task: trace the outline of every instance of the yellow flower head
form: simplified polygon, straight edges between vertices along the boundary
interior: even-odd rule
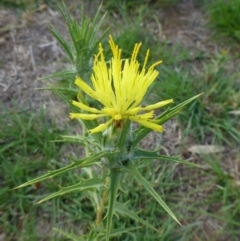
[[[89,131],[92,133],[103,131],[113,122],[119,123],[125,119],[128,119],[148,128],[161,132],[163,130],[162,126],[158,125],[154,119],[154,114],[153,110],[173,102],[173,100],[171,99],[159,102],[155,104],[144,107],[141,107],[140,104],[149,87],[156,78],[159,72],[153,68],[163,61],[159,61],[154,64],[146,71],[146,66],[149,54],[149,50],[147,51],[143,67],[140,70],[140,65],[136,58],[142,43],[136,44],[130,59],[121,60],[121,51],[110,36],[109,42],[113,56],[109,64],[105,60],[102,45],[99,45],[99,52],[95,57],[93,69],[93,73],[91,78],[92,84],[92,88],[80,78],[76,76],[75,84],[84,92],[89,96],[98,101],[103,105],[102,109],[93,108],[77,101],[73,101],[72,104],[87,112],[88,113],[70,113],[70,118],[78,118],[84,120],[91,120],[104,117],[109,117],[111,118],[106,122]]]

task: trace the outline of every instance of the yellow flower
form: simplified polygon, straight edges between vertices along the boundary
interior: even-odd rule
[[[93,68],[93,73],[91,78],[92,84],[92,88],[80,78],[76,76],[75,84],[84,92],[89,96],[98,101],[103,105],[102,109],[93,108],[76,101],[71,103],[87,113],[70,113],[70,119],[77,118],[84,120],[91,120],[106,117],[111,117],[108,121],[89,131],[92,133],[103,131],[113,122],[119,123],[125,119],[128,119],[148,128],[161,132],[164,129],[158,124],[154,118],[154,110],[168,104],[173,103],[173,99],[162,101],[142,108],[140,104],[149,87],[156,78],[159,72],[153,68],[163,61],[159,61],[154,64],[146,71],[146,66],[149,54],[149,49],[147,52],[143,66],[140,71],[140,63],[136,60],[141,44],[135,44],[131,59],[121,59],[121,51],[110,36],[109,42],[113,56],[109,63],[105,61],[102,45],[99,45],[99,52],[95,57]]]

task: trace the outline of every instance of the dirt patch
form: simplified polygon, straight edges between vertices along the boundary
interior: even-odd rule
[[[37,80],[40,78],[61,69],[63,64],[62,64],[61,60],[64,56],[63,52],[48,30],[50,24],[56,25],[65,31],[65,27],[62,21],[59,21],[60,17],[59,12],[49,9],[34,13],[23,14],[18,16],[14,10],[4,9],[0,9],[0,36],[1,40],[0,47],[1,55],[0,84],[1,88],[0,93],[0,98],[5,107],[9,108],[15,103],[20,107],[26,109],[27,108],[35,110],[38,113],[40,106],[47,107],[46,109],[54,116],[55,115],[59,117],[63,114],[64,109],[62,106],[58,108],[59,104],[56,104],[56,98],[50,92],[37,90],[37,88],[45,87],[54,83],[52,80]]]
[[[168,8],[164,11],[162,19],[163,28],[163,32],[167,39],[174,42],[180,42],[186,47],[191,48],[195,48],[201,45],[206,45],[208,41],[207,41],[210,36],[210,31],[205,27],[206,23],[206,19],[202,10],[196,3],[198,1],[181,1],[177,6]]]

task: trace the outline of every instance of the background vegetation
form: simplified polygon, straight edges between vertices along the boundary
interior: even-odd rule
[[[133,230],[112,240],[120,240],[168,241],[179,240],[185,241],[198,240],[240,240],[240,226],[239,157],[240,130],[239,119],[240,95],[239,45],[240,35],[240,1],[232,0],[227,2],[223,0],[209,1],[191,1],[197,11],[206,19],[205,31],[209,33],[208,41],[212,43],[201,48],[193,48],[181,41],[173,41],[164,35],[164,19],[154,17],[164,13],[166,17],[170,11],[179,12],[179,7],[185,4],[179,0],[163,0],[121,1],[121,5],[118,1],[109,0],[103,2],[103,11],[108,10],[105,26],[113,24],[109,30],[123,50],[124,56],[129,56],[136,42],[143,42],[139,60],[143,60],[146,50],[151,49],[150,62],[162,59],[163,63],[159,68],[160,76],[149,92],[146,102],[162,99],[174,98],[175,103],[179,103],[199,93],[204,92],[202,98],[193,103],[165,128],[167,134],[143,143],[144,147],[162,146],[162,151],[171,155],[181,154],[181,157],[202,165],[201,170],[162,162],[143,162],[140,167],[141,171],[171,208],[182,223],[183,227],[178,226],[155,202],[149,198],[142,188],[129,178],[122,180],[122,186],[125,191],[125,196],[120,196],[121,202],[129,202],[130,209],[140,212],[140,216],[147,219],[159,232],[143,227],[139,228],[137,223],[123,216],[117,217],[116,228],[125,227]],[[73,146],[54,142],[63,134],[72,134],[77,131],[74,123],[57,121],[49,116],[45,107],[39,111],[19,105],[13,100],[10,105],[2,101],[1,107],[0,122],[0,240],[66,240],[51,229],[54,227],[79,234],[86,232],[94,219],[94,211],[89,200],[85,198],[84,193],[69,194],[40,205],[32,205],[48,193],[58,190],[58,185],[76,183],[79,178],[79,173],[69,174],[56,179],[23,189],[10,191],[15,187],[48,170],[63,166],[67,161],[67,155],[73,152],[80,156],[82,151]],[[44,4],[53,11],[57,11],[56,1],[42,1],[32,0],[30,4],[23,0],[14,1],[4,0],[0,4],[2,9],[11,9],[19,14],[30,12],[36,14]],[[76,0],[74,8],[68,0],[69,10],[77,17],[80,10]],[[61,79],[61,85],[69,85],[69,80]],[[78,3],[88,6],[87,0]],[[169,135],[168,128],[173,131],[173,135]],[[97,8],[99,2],[90,6]],[[157,26],[158,34],[152,32]],[[108,47],[106,35],[104,46]],[[67,62],[64,58],[59,61]],[[8,65],[2,62],[1,66]],[[111,51],[106,49],[107,54]]]

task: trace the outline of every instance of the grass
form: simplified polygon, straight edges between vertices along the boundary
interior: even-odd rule
[[[64,145],[50,141],[57,140],[65,132],[59,129],[55,124],[48,120],[43,110],[37,114],[33,114],[33,111],[25,111],[18,108],[18,112],[15,110],[5,110],[1,116],[1,121],[2,129],[0,137],[1,142],[0,151],[0,165],[2,172],[0,179],[1,186],[3,186],[0,191],[0,209],[2,213],[0,219],[2,230],[5,236],[6,240],[40,240],[55,240],[56,236],[52,233],[51,229],[54,222],[58,227],[67,226],[66,217],[70,220],[74,220],[75,223],[83,220],[89,220],[90,215],[89,213],[90,209],[86,199],[79,194],[66,196],[62,199],[55,199],[42,205],[32,205],[44,197],[48,193],[58,190],[58,185],[63,185],[66,183],[73,183],[77,180],[77,176],[70,174],[56,180],[36,184],[25,189],[11,190],[13,188],[49,170],[55,169],[65,165],[66,160],[66,149]],[[41,219],[38,218],[41,214]]]
[[[221,0],[216,0],[214,1],[207,1],[206,3],[206,7],[209,17],[210,21],[210,25],[215,28],[218,36],[227,36],[234,39],[238,42],[240,41],[240,17],[239,13],[240,9],[240,2],[237,0],[231,0],[227,1]]]
[[[229,139],[233,139],[237,143],[239,143],[240,137],[238,129],[239,128],[238,119],[230,116],[229,112],[235,109],[240,103],[236,89],[239,89],[239,84],[235,75],[229,75],[226,70],[226,66],[231,59],[228,59],[223,53],[218,53],[211,57],[210,61],[202,60],[202,69],[200,74],[192,73],[191,68],[175,67],[164,65],[161,68],[161,73],[159,79],[152,88],[152,93],[166,99],[176,96],[174,99],[177,104],[183,100],[199,93],[204,93],[201,98],[190,105],[189,110],[180,114],[179,117],[184,126],[186,135],[192,135],[199,141],[203,142],[208,134],[212,137],[211,142],[219,143],[226,142],[229,144]]]
[[[26,188],[12,191],[11,189],[45,172],[63,166],[68,162],[67,153],[72,152],[72,147],[50,141],[58,139],[65,132],[49,119],[43,110],[35,114],[31,111],[25,111],[21,109],[5,109],[1,112],[0,119],[1,130],[0,135],[0,168],[2,173],[0,177],[0,230],[5,236],[5,240],[34,240],[66,240],[51,230],[53,226],[66,231],[72,231],[76,234],[88,231],[89,223],[94,222],[94,211],[90,202],[83,193],[72,193],[39,205],[32,205],[48,194],[58,190],[58,185],[71,185],[80,179],[79,173],[69,173],[61,177]],[[239,198],[240,194],[237,177],[232,174],[234,164],[238,165],[239,154],[229,152],[213,156],[194,156],[194,161],[201,163],[206,168],[198,169],[156,161],[146,161],[141,163],[140,170],[171,208],[182,223],[183,227],[178,226],[147,194],[141,186],[137,186],[134,180],[126,176],[122,180],[122,192],[117,199],[124,203],[141,217],[149,221],[159,232],[146,228],[124,216],[115,217],[115,228],[134,228],[121,236],[117,235],[113,240],[139,240],[150,241],[154,240],[171,241],[178,240],[182,241],[203,240],[239,240],[239,221],[240,207]],[[154,102],[155,100],[172,98],[178,103],[200,92],[204,92],[203,96],[179,116],[178,121],[187,143],[189,135],[195,144],[220,144],[234,150],[239,143],[239,117],[228,113],[239,108],[239,73],[237,69],[229,69],[229,65],[234,61],[230,53],[223,51],[213,54],[199,52],[192,56],[189,51],[180,44],[171,44],[154,40],[146,30],[133,22],[128,27],[119,29],[116,41],[123,49],[123,54],[127,56],[131,52],[135,42],[143,41],[140,60],[143,60],[146,50],[150,45],[151,51],[150,63],[162,58],[165,62],[159,67],[160,73],[158,80],[149,92],[150,96],[146,101]],[[192,71],[197,61],[200,71]],[[232,168],[225,161],[232,161]],[[217,231],[207,227],[217,227]],[[179,153],[183,152],[180,147]]]
[[[179,1],[177,0],[134,0],[128,1],[130,0],[124,0],[120,2],[113,0],[108,0],[103,2],[106,7],[110,12],[114,12],[119,14],[123,17],[127,17],[131,16],[132,13],[136,14],[142,6],[146,12],[146,7],[150,6],[152,8],[157,7],[161,7],[161,8],[173,6]]]
[[[57,4],[57,1],[55,0],[20,0],[3,0],[0,2],[0,6],[3,7],[11,8],[15,9],[28,10],[37,10],[39,7],[40,6],[44,4],[47,4],[48,6],[56,8]]]

